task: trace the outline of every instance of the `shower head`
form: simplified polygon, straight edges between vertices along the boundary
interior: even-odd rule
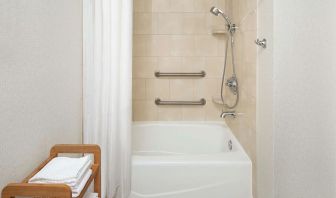
[[[228,24],[229,25],[231,25],[232,24],[230,19],[227,15],[226,16],[222,10],[216,7],[212,7],[210,10],[211,13],[217,16],[221,15],[226,21]]]
[[[212,7],[210,11],[212,13],[217,16],[220,14],[224,14],[224,12],[218,8],[216,7]]]

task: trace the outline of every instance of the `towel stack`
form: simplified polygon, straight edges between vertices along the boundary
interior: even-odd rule
[[[29,180],[29,183],[40,183],[57,184],[61,183],[62,184],[66,184],[71,187],[72,193],[72,197],[76,197],[79,196],[85,185],[90,177],[92,173],[91,167],[92,163],[90,156],[83,156],[85,157],[77,158],[61,157],[57,157],[53,159],[42,169]]]

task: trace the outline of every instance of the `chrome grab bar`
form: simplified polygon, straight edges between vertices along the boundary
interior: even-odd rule
[[[157,71],[153,74],[157,77],[204,77],[206,76],[206,72],[204,71],[199,72],[195,73],[189,72],[163,72]]]
[[[156,98],[155,100],[155,104],[158,105],[204,105],[206,104],[206,100],[203,98],[198,101],[163,101],[159,98]]]

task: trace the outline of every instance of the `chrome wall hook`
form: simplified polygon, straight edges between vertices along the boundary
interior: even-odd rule
[[[255,40],[255,43],[265,49],[266,47],[267,49],[267,41],[264,37],[264,39],[260,40],[259,39]]]

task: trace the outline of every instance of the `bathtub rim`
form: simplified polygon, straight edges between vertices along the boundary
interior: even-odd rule
[[[218,126],[223,127],[229,131],[231,139],[237,147],[238,151],[228,152],[223,152],[204,154],[192,154],[170,155],[136,155],[132,154],[133,163],[138,164],[162,164],[188,164],[192,163],[202,164],[210,164],[218,165],[232,163],[247,164],[251,165],[252,163],[250,158],[241,144],[236,137],[231,128],[227,125],[225,121],[163,121],[132,121],[132,134],[134,126],[159,125],[175,125],[182,124],[186,125],[190,124],[199,125],[214,125]]]

